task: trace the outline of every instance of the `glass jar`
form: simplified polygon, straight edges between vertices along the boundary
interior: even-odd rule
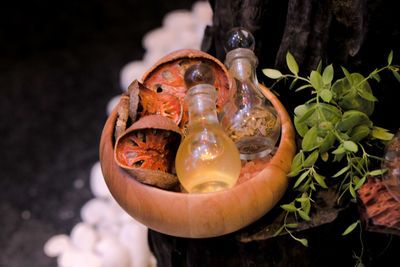
[[[230,76],[230,94],[228,99],[222,108],[219,117],[221,123],[224,130],[234,142],[240,153],[240,158],[244,160],[250,160],[259,157],[263,157],[269,154],[273,150],[280,135],[281,123],[276,111],[268,99],[263,96],[260,90],[256,74],[256,68],[258,61],[254,53],[254,38],[250,32],[242,28],[235,28],[229,32],[225,48],[227,52],[225,63],[228,69]]]
[[[177,175],[179,180],[187,192],[192,193],[197,193],[214,192],[233,187],[236,183],[240,173],[241,163],[238,150],[235,145],[222,129],[217,118],[216,104],[217,94],[213,86],[215,77],[211,67],[203,63],[197,63],[188,68],[184,75],[185,85],[188,89],[185,98],[188,104],[189,118],[187,134],[178,149],[175,162]]]

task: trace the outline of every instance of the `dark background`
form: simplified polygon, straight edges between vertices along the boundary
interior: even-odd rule
[[[194,1],[187,0],[165,1],[158,0],[144,1],[115,0],[55,1],[7,1],[9,7],[2,3],[0,9],[0,113],[1,120],[0,133],[0,267],[56,266],[56,260],[43,255],[43,245],[51,236],[64,233],[69,234],[73,226],[81,220],[79,214],[81,206],[93,196],[89,187],[90,168],[98,161],[98,148],[101,131],[107,117],[106,108],[108,101],[114,96],[121,93],[119,73],[122,67],[130,61],[142,59],[144,51],[140,41],[145,33],[161,25],[163,17],[167,12],[178,9],[190,9]],[[74,181],[84,181],[84,186],[79,189],[74,186]]]

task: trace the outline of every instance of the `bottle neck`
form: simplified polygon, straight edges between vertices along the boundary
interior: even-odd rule
[[[252,50],[244,48],[238,48],[227,53],[226,59],[225,63],[228,68],[230,76],[230,93],[232,98],[235,102],[235,105],[241,109],[250,109],[253,105],[258,105],[262,102],[264,98],[260,93],[260,91],[256,74],[257,58]]]
[[[218,121],[216,109],[216,100],[217,96],[215,88],[211,85],[207,84],[200,84],[190,88],[184,99],[188,102],[189,120],[189,128],[195,125],[218,124]]]
[[[227,66],[230,75],[232,79],[240,80],[245,81],[249,81],[255,84],[258,84],[256,73],[256,67],[258,63],[257,58],[252,50],[244,48],[237,48],[227,53],[226,58],[225,65]]]

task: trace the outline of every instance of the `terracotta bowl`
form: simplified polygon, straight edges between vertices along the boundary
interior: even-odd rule
[[[286,175],[290,170],[291,162],[296,150],[294,138],[295,136],[294,129],[289,116],[280,101],[266,88],[261,85],[262,92],[270,100],[277,110],[282,122],[282,129],[280,142],[277,151],[265,169],[256,176],[232,188],[218,192],[201,194],[191,194],[168,191],[145,185],[137,181],[114,162],[113,139],[113,134],[117,113],[117,107],[112,113],[106,123],[102,133],[100,145],[100,160],[103,173],[106,183],[113,196],[122,208],[135,219],[154,230],[168,235],[191,238],[203,238],[220,236],[240,229],[254,222],[267,213],[282,197],[288,186],[288,179]]]

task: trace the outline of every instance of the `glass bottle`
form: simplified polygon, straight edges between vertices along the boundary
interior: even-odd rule
[[[185,73],[184,77],[185,85],[188,89],[185,98],[188,104],[189,118],[187,135],[179,146],[177,153],[175,162],[177,175],[183,187],[190,193],[201,193],[218,191],[233,187],[236,183],[240,173],[241,163],[238,150],[232,141],[222,129],[219,123],[216,110],[216,104],[217,94],[213,85],[215,78],[212,68],[204,63],[198,63],[189,67]]]
[[[383,183],[386,187],[388,191],[396,200],[400,202],[400,128],[392,139],[386,146],[384,156],[385,160],[382,165],[382,168],[386,168],[387,172],[383,176]]]
[[[225,48],[227,53],[225,63],[228,69],[230,76],[230,96],[222,108],[219,115],[219,119],[224,130],[235,143],[239,150],[241,159],[248,160],[268,155],[274,147],[280,135],[281,123],[276,111],[268,99],[261,94],[256,74],[256,68],[258,61],[253,51],[254,50],[255,40],[251,33],[243,28],[235,28],[228,32]]]

